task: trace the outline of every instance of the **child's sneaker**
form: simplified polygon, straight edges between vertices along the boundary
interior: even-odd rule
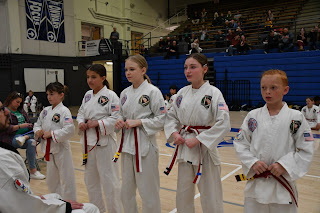
[[[41,180],[46,178],[46,176],[42,174],[38,171],[37,170],[34,174],[30,174],[30,178],[32,179]]]
[[[22,136],[20,136],[16,138],[16,141],[19,145],[21,148],[23,146],[26,140],[26,137]]]

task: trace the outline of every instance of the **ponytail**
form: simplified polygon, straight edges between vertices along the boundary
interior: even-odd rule
[[[149,83],[151,84],[151,81],[148,75],[146,74],[144,74],[144,80],[145,78],[148,82]]]
[[[104,85],[109,89],[110,89],[110,85],[107,79],[106,78],[103,82],[103,86]]]

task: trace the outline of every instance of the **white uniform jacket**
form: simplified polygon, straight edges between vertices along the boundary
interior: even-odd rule
[[[171,108],[175,99],[177,96],[177,94],[175,94],[171,96],[168,102],[167,107],[168,112]]]
[[[120,115],[123,120],[130,119],[134,120],[139,119],[142,121],[142,127],[137,128],[139,145],[139,151],[142,156],[146,156],[149,150],[149,146],[152,144],[158,151],[158,147],[156,141],[156,133],[163,129],[164,121],[165,123],[166,109],[163,97],[159,89],[151,84],[150,85],[146,79],[137,89],[134,89],[132,85],[121,92],[120,98],[121,102],[120,107]],[[134,129],[128,129],[130,130],[125,129],[124,134],[123,147],[122,152],[128,153],[134,155],[136,155],[135,150]]]
[[[170,110],[168,112],[164,128],[166,137],[170,143],[174,140],[170,135],[174,132],[178,132],[183,125],[190,126],[211,126],[211,129],[199,130],[200,134],[196,136],[196,133],[181,132],[184,139],[196,137],[202,143],[202,158],[208,150],[215,165],[220,165],[220,158],[218,153],[217,146],[222,140],[226,133],[230,131],[230,126],[229,111],[222,94],[219,89],[210,85],[207,80],[199,89],[193,89],[191,85],[185,87],[179,90]],[[198,145],[190,149],[184,144],[179,146],[177,157],[177,162],[181,161],[190,162],[194,165],[199,165],[199,159],[200,149]]]
[[[34,125],[33,129],[35,133],[39,130],[47,131],[51,131],[52,139],[51,137],[50,153],[54,154],[58,153],[61,148],[69,149],[70,145],[68,139],[74,135],[75,127],[73,123],[72,116],[69,109],[60,102],[53,110],[51,106],[47,107],[42,110],[37,121]],[[46,148],[47,140],[42,139],[41,144],[41,149],[45,154]]]
[[[320,114],[319,107],[315,105],[312,105],[314,106],[310,109],[306,106],[303,107],[301,111],[302,113],[305,117],[310,126],[310,128],[315,128],[320,121]]]
[[[34,104],[34,106],[37,102],[37,98],[33,95],[31,98],[31,99],[30,101],[30,96],[28,96],[25,98],[25,102],[24,103],[26,104],[31,103],[29,104]]]
[[[251,177],[255,174],[251,167],[255,162],[260,160],[266,163],[268,166],[276,162],[282,165],[288,171],[283,176],[287,179],[295,192],[297,199],[297,193],[295,184],[295,180],[304,176],[307,172],[311,163],[313,154],[313,137],[309,126],[302,113],[297,110],[291,109],[285,103],[278,115],[270,117],[267,106],[253,110],[248,113],[234,142],[234,146],[238,156],[243,165],[243,171],[247,178]],[[283,204],[287,204],[293,202],[289,192],[274,178],[259,178],[248,181],[245,190],[245,197],[255,198],[257,202],[264,204],[274,203]]]
[[[119,99],[115,92],[111,91],[105,85],[97,94],[93,94],[93,90],[87,91],[84,97],[80,108],[79,109],[77,117],[78,124],[85,122],[88,120],[97,120],[99,124],[99,145],[104,146],[111,142],[116,144],[116,134],[114,131],[114,127],[115,123],[119,116]],[[97,134],[95,128],[91,128],[87,130],[87,144],[91,146],[95,145],[97,141]],[[80,131],[80,142],[84,145],[83,131]]]

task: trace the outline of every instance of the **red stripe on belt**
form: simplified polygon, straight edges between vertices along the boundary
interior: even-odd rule
[[[50,161],[50,154],[51,140],[49,137],[48,139],[45,140],[47,140],[46,147],[45,157],[46,161]]]

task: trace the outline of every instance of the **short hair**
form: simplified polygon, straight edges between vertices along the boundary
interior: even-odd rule
[[[178,87],[175,85],[171,85],[169,89],[173,89],[178,90]]]
[[[314,101],[314,98],[312,97],[306,97],[306,100],[309,99],[312,101]]]
[[[280,75],[280,77],[282,81],[284,86],[288,86],[288,79],[286,73],[284,71],[276,69],[269,69],[271,70],[264,71],[261,77],[261,80],[264,76],[269,75]]]

